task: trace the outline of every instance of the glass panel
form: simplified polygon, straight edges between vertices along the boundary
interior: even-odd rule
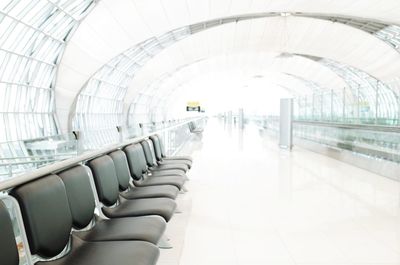
[[[4,129],[0,136],[0,142],[34,138],[57,134],[57,125],[54,119],[54,86],[57,64],[66,44],[66,40],[72,29],[78,25],[82,17],[94,4],[94,0],[76,0],[60,1],[38,0],[10,0],[0,4],[0,93],[1,97],[0,104],[0,125]]]
[[[0,181],[38,168],[55,162],[76,156],[78,153],[78,147],[76,139],[74,135],[72,133],[21,141],[13,141],[4,143],[0,143]],[[50,119],[45,122],[49,123]],[[43,119],[39,119],[38,120],[43,121]]]
[[[318,61],[328,67],[344,80],[349,85],[341,90],[327,92],[324,88],[318,90],[317,85],[308,83],[309,86],[314,86],[314,94],[295,98],[295,119],[299,120],[322,121],[361,124],[399,125],[399,80],[393,80],[393,82],[384,83],[371,76],[366,73],[352,67],[327,59],[322,59]]]
[[[89,132],[100,128],[113,130],[116,126],[124,124],[123,113],[123,99],[132,80],[136,72],[142,67],[144,63],[150,59],[164,48],[171,45],[178,40],[171,31],[154,38],[151,38],[125,51],[111,60],[99,70],[96,73],[87,83],[77,98],[75,114],[72,120],[72,127],[76,130]],[[186,26],[180,29],[175,30],[180,37],[187,36],[191,33]],[[137,118],[143,122],[148,120],[144,118]]]

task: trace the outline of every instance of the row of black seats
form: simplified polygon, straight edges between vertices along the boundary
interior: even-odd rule
[[[149,140],[145,140],[140,143],[128,145],[121,150],[117,150],[86,162],[86,165],[76,165],[61,172],[45,176],[12,189],[9,194],[17,200],[20,207],[31,255],[34,255],[37,265],[107,265],[120,264],[139,265],[156,264],[159,254],[158,245],[166,228],[166,224],[171,218],[176,208],[175,199],[185,183],[187,170],[191,167],[192,161],[191,157],[166,157],[159,137],[153,135]],[[19,258],[12,226],[9,215],[4,203],[0,200],[0,260],[2,265],[19,265]]]

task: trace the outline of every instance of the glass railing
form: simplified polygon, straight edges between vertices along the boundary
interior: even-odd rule
[[[120,144],[129,140],[133,140],[137,137],[141,137],[156,132],[161,136],[164,143],[167,154],[171,154],[176,153],[192,134],[198,132],[204,124],[204,118],[191,118],[193,119],[177,120],[161,123],[143,124],[143,130],[138,131],[131,128],[119,127],[108,129],[93,131],[76,132],[67,134],[63,134],[44,138],[33,139],[22,141],[0,143],[0,181],[14,177],[34,170],[56,162],[77,156],[103,147]]]
[[[331,122],[307,121],[295,120],[293,126],[293,130],[294,142],[301,140],[305,140],[324,145],[337,149],[347,150],[352,152],[370,157],[376,159],[382,159],[395,162],[400,164],[400,126],[394,126],[373,125],[361,124],[337,123]],[[252,117],[252,121],[269,134],[273,136],[278,136],[279,128],[279,117],[273,116],[263,117]]]
[[[78,141],[73,133],[64,134],[42,138],[2,143],[0,143],[0,180],[29,171],[34,169],[39,168],[58,161],[77,156],[78,152]]]
[[[300,122],[295,122],[293,132],[295,138],[311,141],[329,146],[335,148],[351,151],[374,158],[387,160],[399,163],[400,161],[400,128],[397,132],[393,127],[381,126],[373,128],[373,127],[359,125],[349,126],[344,125],[327,123],[327,124],[322,123],[308,124]]]
[[[190,122],[195,118],[184,118],[186,119],[181,119],[171,120],[159,122],[143,123],[139,123],[138,125],[126,128],[121,128],[125,131],[124,133],[125,137],[127,137],[131,138],[144,135],[170,127],[179,124],[187,122],[189,126],[193,126],[195,122]],[[202,120],[204,119],[199,119],[198,118],[197,123]],[[197,124],[196,124],[196,126],[202,126]]]
[[[81,154],[88,151],[97,149],[107,145],[119,143],[123,140],[120,128],[116,127],[114,128],[110,128],[98,130],[83,131],[77,132],[78,146],[78,153]]]
[[[189,139],[192,135],[196,133],[200,133],[204,127],[207,121],[207,120],[203,118],[201,119],[193,120],[186,123],[182,126],[179,126],[173,129],[169,130],[165,130],[158,134],[162,139],[165,149],[167,155],[172,155],[178,152],[181,148]]]
[[[398,119],[382,118],[372,118],[366,117],[354,118],[350,118],[334,117],[336,116],[330,117],[316,117],[314,118],[306,116],[297,116],[295,119],[298,121],[310,121],[331,122],[336,123],[355,124],[376,125],[395,126],[399,126],[400,124],[400,120]]]

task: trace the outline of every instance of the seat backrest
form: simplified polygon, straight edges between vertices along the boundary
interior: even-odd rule
[[[152,140],[148,138],[146,141],[148,144],[150,148],[153,161],[157,164],[157,160],[158,161],[155,155],[154,146]]]
[[[156,166],[157,164],[155,160],[154,162],[152,151],[149,144],[146,140],[144,140],[139,143],[142,145],[142,146],[146,161],[148,166],[151,167]]]
[[[153,144],[154,151],[157,161],[161,161],[163,157],[162,152],[162,151],[159,138],[155,135],[153,135],[149,137]]]
[[[88,172],[84,166],[78,165],[62,172],[57,174],[61,179],[65,186],[67,194],[73,222],[73,227],[77,229],[82,229],[89,225],[94,216],[95,207],[95,203],[94,194],[90,182],[90,177]]]
[[[10,216],[6,207],[3,201],[0,201],[0,260],[2,265],[19,265],[19,256],[12,224]]]
[[[114,163],[119,184],[119,189],[120,191],[124,191],[128,189],[130,183],[131,175],[126,155],[122,150],[117,150],[108,154],[112,159]]]
[[[146,160],[143,149],[141,145],[142,144],[132,144],[125,147],[124,151],[126,154],[132,178],[136,180],[140,180],[143,176],[143,175],[147,170],[147,165]]]
[[[20,206],[29,243],[30,247],[31,253],[47,258],[53,257],[62,252],[69,240],[72,227],[72,219],[65,187],[61,179],[55,175],[49,175],[44,177],[22,185],[13,189],[9,194],[17,199]]]
[[[156,138],[158,138],[158,140],[160,148],[162,158],[165,158],[166,157],[166,153],[164,144],[161,136],[160,135],[156,135]]]
[[[103,204],[107,206],[111,206],[115,204],[118,200],[119,196],[119,185],[114,163],[112,159],[107,154],[102,156],[94,159],[88,162],[88,164],[92,171],[95,184],[99,199]]]

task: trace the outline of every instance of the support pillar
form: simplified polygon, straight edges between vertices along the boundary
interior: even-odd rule
[[[292,126],[293,120],[293,99],[289,98],[285,98],[280,100],[280,121],[279,142],[279,146],[282,148],[291,150],[291,149],[293,145],[293,124]]]

